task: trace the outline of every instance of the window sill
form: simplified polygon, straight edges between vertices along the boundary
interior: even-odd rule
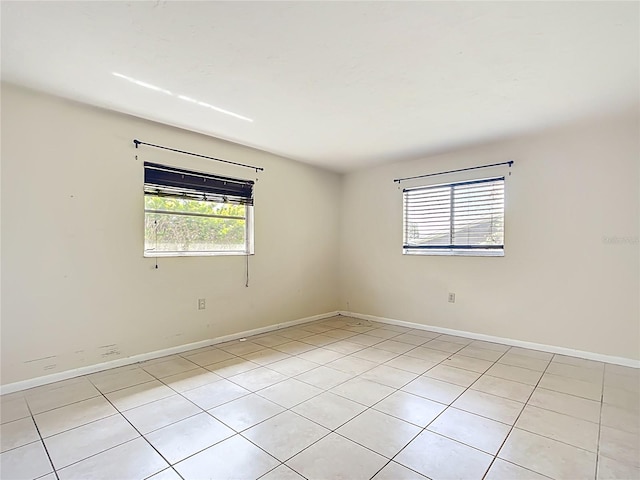
[[[485,250],[477,249],[444,249],[440,250],[420,249],[403,249],[403,255],[434,256],[463,256],[496,257],[504,257],[504,250],[489,249]]]
[[[156,258],[179,257],[198,257],[221,256],[252,256],[255,254],[253,253],[240,252],[234,251],[228,252],[144,252],[144,258]]]

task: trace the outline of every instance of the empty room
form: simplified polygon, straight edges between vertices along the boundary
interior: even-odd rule
[[[1,1],[1,162],[0,477],[4,480],[372,480],[640,480],[640,2],[339,2],[192,2],[158,1]]]

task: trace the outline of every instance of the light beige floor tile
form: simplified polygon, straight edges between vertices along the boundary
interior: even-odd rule
[[[576,366],[572,365],[552,362],[547,369],[547,372],[551,374],[566,377],[573,379],[602,385],[604,372],[600,369]]]
[[[473,448],[428,431],[424,431],[400,452],[395,461],[432,479],[463,479],[467,480],[482,479],[490,464],[493,457]]]
[[[376,346],[366,348],[355,353],[351,355],[351,357],[363,359],[378,364],[386,362],[391,359],[396,357],[400,354],[385,350],[379,349],[377,344]]]
[[[345,330],[339,329],[332,329],[334,330],[330,330],[323,333],[324,335],[332,337],[338,340],[344,340],[349,338],[355,335],[358,335],[354,332],[350,332]]]
[[[355,378],[337,386],[330,390],[331,392],[367,406],[375,404],[395,391],[395,389],[373,382],[368,381],[360,378]]]
[[[323,347],[330,344],[339,341],[335,338],[320,333],[313,335],[300,340],[303,342],[318,347]]]
[[[597,472],[597,480],[631,480],[640,478],[640,468],[628,464],[622,463],[604,456],[600,456],[598,460]]]
[[[72,404],[39,414],[34,417],[40,433],[44,438],[79,426],[93,421],[113,415],[117,413],[116,409],[106,400],[101,396]]]
[[[494,455],[501,446],[510,431],[511,427],[505,424],[463,411],[453,408],[448,408],[427,427],[428,430],[442,435],[457,441]]]
[[[367,449],[335,433],[331,433],[319,441],[297,455],[287,462],[288,466],[309,480],[345,479],[354,480],[368,480],[389,461],[386,458]]]
[[[304,324],[299,327],[299,328],[318,334],[320,334],[324,332],[332,329],[333,328],[325,325],[322,325],[318,323],[312,322],[313,323]]]
[[[472,344],[465,347],[458,352],[459,355],[467,356],[484,360],[494,362],[498,360],[504,353],[504,352],[488,349],[477,347]]]
[[[321,366],[297,376],[296,379],[325,390],[332,388],[354,377],[354,375],[330,368],[325,366]]]
[[[453,407],[507,424],[512,425],[514,424],[518,416],[524,407],[524,403],[474,390],[466,390],[452,405]]]
[[[475,348],[481,348],[479,349],[489,350],[502,353],[506,352],[512,348],[507,345],[479,340],[475,340],[469,345]]]
[[[603,402],[609,404],[613,405],[637,414],[640,413],[640,394],[617,388],[605,385],[603,392]]]
[[[390,329],[394,327],[385,325],[384,328],[376,328],[366,333],[369,335],[374,336],[385,339],[389,339],[397,336],[401,333],[404,333],[404,330],[399,331]]]
[[[400,388],[411,381],[415,379],[418,375],[391,367],[386,364],[382,364],[362,374],[360,378],[382,384],[394,388]]]
[[[279,460],[284,462],[329,433],[329,430],[291,411],[285,411],[245,431],[242,435]]]
[[[240,355],[245,359],[261,365],[266,366],[270,364],[290,357],[290,355],[284,353],[270,348],[265,348],[265,349],[252,353]]]
[[[635,467],[640,467],[640,436],[605,426],[601,426],[600,434],[599,449],[600,455],[613,459],[617,461],[631,465]]]
[[[191,362],[195,363],[196,365],[205,366],[209,365],[234,358],[235,356],[223,350],[216,348],[203,352],[192,354],[186,353],[182,355]]]
[[[514,428],[499,453],[498,457],[528,469],[555,479],[563,479],[594,478],[596,461],[595,454],[579,448],[516,428]]]
[[[367,347],[380,343],[385,340],[382,338],[373,336],[365,334],[361,334],[350,337],[350,341]]]
[[[424,427],[434,420],[438,415],[444,411],[446,405],[415,395],[402,391],[397,391],[373,406],[374,409],[419,426]]]
[[[234,355],[244,356],[245,355],[257,352],[266,348],[266,347],[254,343],[249,341],[241,342],[237,340],[235,341],[219,345],[217,347],[225,351]]]
[[[175,391],[165,385],[159,381],[155,380],[154,381],[130,387],[106,394],[107,399],[119,410],[123,411],[170,396],[175,395]]]
[[[619,375],[623,375],[627,376],[636,377],[640,375],[640,371],[636,368],[625,366],[612,364],[608,363],[609,364],[604,364],[605,374],[613,373]]]
[[[311,398],[323,392],[323,390],[295,379],[292,378],[258,391],[259,395],[273,402],[286,408],[290,408]]]
[[[155,358],[145,361],[139,363],[138,365],[142,368],[160,363],[163,363],[172,360],[182,359],[180,358],[183,358],[176,354],[172,354],[174,355],[169,355]],[[123,368],[127,368],[125,367],[120,367]]]
[[[497,361],[498,363],[505,364],[542,372],[549,366],[549,359],[541,359],[523,355],[516,354],[509,351]]]
[[[550,478],[537,473],[501,459],[496,458],[484,479],[485,480],[545,480]]]
[[[258,338],[253,338],[250,340],[254,343],[267,347],[273,347],[289,342],[289,338],[274,334],[269,334]]]
[[[111,370],[88,376],[89,380],[103,393],[109,393],[121,389],[147,382],[155,380],[155,377],[140,368],[134,368],[119,372],[111,372]]]
[[[310,336],[314,334],[314,332],[309,332],[309,331],[297,328],[288,329],[279,331],[279,335],[291,339],[301,339]]]
[[[468,370],[482,374],[492,366],[494,362],[479,359],[465,356],[457,354],[454,354],[453,356],[444,360],[441,365],[445,365],[451,367]]]
[[[2,423],[12,422],[13,421],[30,416],[30,413],[26,401],[23,397],[10,397],[2,396],[0,402],[0,418]]]
[[[215,382],[221,379],[219,375],[215,374],[208,370],[203,368],[196,368],[198,369],[191,370],[164,378],[161,381],[177,392],[183,392],[208,384]]]
[[[343,354],[335,351],[322,348],[318,348],[296,355],[299,357],[312,362],[322,365],[326,363],[331,362],[338,359],[343,357]]]
[[[530,405],[583,419],[592,422],[598,423],[600,418],[600,402],[598,402],[580,397],[542,388],[537,388],[532,395],[529,401]]]
[[[640,393],[640,372],[634,376],[626,374],[620,374],[612,372],[607,372],[604,378],[605,385],[618,388],[632,392],[636,393]]]
[[[165,469],[169,466],[156,451],[143,438],[138,438],[88,458],[58,471],[60,480],[83,479],[102,479],[106,480],[121,479],[119,480],[145,478]]]
[[[497,363],[486,372],[487,375],[514,381],[530,385],[536,385],[542,376],[542,372],[540,372],[524,368],[503,364]]]
[[[265,475],[259,478],[262,480],[305,480],[304,478],[290,468],[283,464],[282,464]]]
[[[423,476],[393,461],[388,464],[379,472],[374,476],[372,480],[429,480]]]
[[[31,416],[0,425],[0,453],[15,448],[31,443],[40,439],[40,437]]]
[[[235,400],[224,404],[209,410],[209,413],[230,427],[239,432],[255,425],[284,411],[283,407],[255,394],[250,394]]]
[[[603,402],[602,406],[601,423],[606,426],[625,431],[634,434],[640,434],[640,414],[626,410]]]
[[[233,436],[235,432],[214,418],[204,412],[164,427],[145,436],[160,454],[172,464],[176,463],[225,439]]]
[[[403,387],[402,390],[413,394],[448,405],[454,401],[466,388],[424,376],[421,376]]]
[[[67,381],[36,388],[25,392],[25,396],[32,413],[36,414],[95,397],[100,396],[100,393],[90,381],[82,377],[77,379],[72,379],[73,382]]]
[[[24,446],[16,448],[0,454],[0,478],[8,480],[29,479],[35,479],[53,471],[53,469],[43,446],[42,442],[35,442]]]
[[[432,378],[464,387],[468,387],[480,377],[479,373],[454,367],[448,366],[443,363],[434,367],[425,373],[424,376]]]
[[[445,352],[451,354],[455,353],[461,350],[466,345],[458,343],[454,343],[440,340],[441,337],[438,338],[430,341],[423,346],[431,349],[440,351]]]
[[[530,396],[534,389],[534,386],[486,375],[482,375],[470,388],[472,390],[476,390],[502,397],[521,402],[526,402]]]
[[[324,366],[353,375],[359,375],[378,366],[378,363],[363,359],[352,356],[348,356],[333,361]]]
[[[427,347],[428,343],[422,346],[417,347],[405,353],[404,355],[415,358],[432,363],[439,363],[443,361],[451,355],[450,353],[432,349]]]
[[[347,340],[342,340],[337,342],[327,345],[323,348],[345,355],[350,355],[367,347]]]
[[[194,415],[201,412],[201,409],[180,395],[175,395],[125,411],[123,414],[134,426],[139,431],[144,434]]]
[[[164,362],[154,363],[149,365],[141,364],[142,368],[150,374],[158,378],[166,377],[198,368],[198,365],[184,358],[178,356]]]
[[[181,478],[173,468],[169,468],[151,476],[146,480],[182,480]]]
[[[411,345],[398,341],[394,338],[393,340],[387,340],[375,345],[375,348],[378,349],[387,351],[398,354],[403,354],[412,349],[416,346]]]
[[[434,367],[438,363],[430,362],[425,360],[404,355],[401,355],[388,361],[384,365],[403,370],[419,375]]]
[[[593,368],[602,370],[604,367],[604,363],[596,361],[579,358],[557,354],[552,358],[552,363],[559,363],[577,366],[582,367]]]
[[[473,342],[473,340],[469,338],[464,337],[445,334],[443,334],[439,336],[437,340],[442,341],[453,343],[457,343],[463,345],[467,345]]]
[[[96,454],[139,437],[138,433],[119,413],[50,437],[45,439],[45,444],[56,469],[60,469]]]
[[[554,354],[537,350],[523,348],[521,347],[511,347],[507,353],[521,356],[525,356],[531,358],[548,361],[551,361],[554,356]]]
[[[224,378],[228,378],[232,376],[247,372],[260,367],[258,364],[251,362],[239,357],[231,359],[213,364],[206,367],[206,369]]]
[[[292,357],[270,364],[268,368],[287,376],[295,376],[318,367],[318,364],[296,357]]]
[[[225,379],[196,388],[183,393],[186,398],[204,410],[208,410],[241,397],[250,393],[250,391],[239,386]]]
[[[419,346],[429,341],[429,338],[425,338],[424,336],[416,335],[413,333],[405,333],[393,338],[394,342],[395,341],[406,343],[415,346]]]
[[[285,380],[289,377],[280,373],[265,367],[261,367],[227,378],[232,382],[239,385],[244,388],[251,391],[257,391]]]
[[[427,339],[433,339],[439,337],[440,335],[439,333],[433,332],[429,330],[417,329],[412,329],[405,333],[409,334],[423,337]]]
[[[55,473],[50,473],[48,474],[40,477],[39,476],[37,480],[57,480]]]
[[[289,339],[290,341],[286,343],[273,347],[275,350],[291,355],[296,355],[315,349],[315,346],[305,343],[296,340],[292,341]]]
[[[365,410],[365,406],[329,392],[325,392],[294,407],[292,411],[317,423],[331,430],[333,430],[337,428]]]
[[[539,387],[573,395],[592,400],[600,401],[602,393],[602,386],[597,384],[562,376],[545,373],[538,385]]]
[[[529,405],[527,405],[524,409],[516,424],[517,428],[541,435],[547,437],[593,452],[597,452],[598,432],[598,424],[577,418]]]
[[[416,436],[421,430],[421,428],[403,421],[397,418],[372,409],[367,410],[339,428],[336,432],[355,442],[391,459],[396,454]]]

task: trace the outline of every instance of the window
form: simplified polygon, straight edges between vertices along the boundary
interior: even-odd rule
[[[245,255],[253,253],[253,181],[242,180],[186,170],[145,162],[144,166],[145,172],[144,190],[145,202],[145,237],[144,256],[214,255],[229,254]]]
[[[403,254],[483,255],[504,256],[504,177],[487,179],[407,189],[403,190],[404,202],[404,231]]]

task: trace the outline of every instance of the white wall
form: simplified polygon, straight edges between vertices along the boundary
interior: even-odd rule
[[[28,91],[11,85],[2,85],[2,384],[148,352],[336,310],[338,294],[338,243],[340,176],[259,151],[182,130]],[[250,258],[251,284],[245,289],[245,257],[160,258],[157,271],[154,259],[143,259],[143,161],[148,160],[243,178],[255,178],[254,171],[151,149],[134,150],[133,138],[265,167],[255,187],[255,256]],[[197,298],[207,299],[205,311],[197,311]]]
[[[341,228],[341,309],[388,318],[635,359],[640,359],[639,264],[639,124],[637,112],[593,122],[413,161],[381,166],[348,174],[343,181],[343,212]],[[514,160],[513,174],[506,178],[505,258],[421,256],[402,256],[402,193],[392,179],[402,177],[498,162]],[[469,173],[431,178],[433,183],[472,178]],[[474,173],[483,176],[509,172],[505,167]],[[456,292],[456,304],[448,303],[447,292]],[[618,243],[607,243],[608,237],[618,237]]]

